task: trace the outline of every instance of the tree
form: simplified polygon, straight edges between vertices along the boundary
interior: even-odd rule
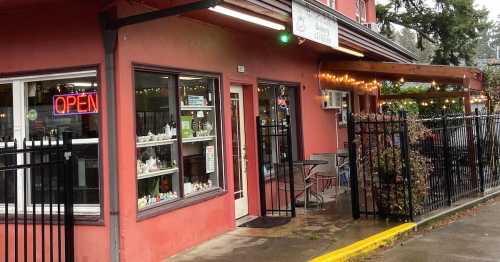
[[[395,35],[394,40],[404,47],[408,50],[415,54],[417,59],[417,62],[422,63],[430,63],[435,50],[435,46],[427,40],[423,39],[422,44],[422,48],[418,48],[417,35],[413,30],[407,28],[403,28],[396,32]]]
[[[391,22],[413,30],[417,33],[417,46],[423,50],[424,39],[436,46],[436,49],[432,58],[432,64],[458,65],[463,62],[467,65],[472,65],[478,40],[482,32],[490,25],[487,19],[488,11],[484,9],[479,10],[475,9],[473,0],[433,0],[434,6],[426,5],[427,0],[389,0],[389,4],[377,4],[377,16],[382,29],[382,33],[391,35]]]
[[[476,59],[487,59],[496,58],[497,47],[500,47],[500,22],[496,21],[498,22],[493,23],[491,27],[481,33],[478,43]]]
[[[484,69],[485,81],[485,88],[487,92],[490,99],[491,103],[489,110],[492,111],[492,110],[496,111],[500,111],[500,67],[496,66],[489,66]]]

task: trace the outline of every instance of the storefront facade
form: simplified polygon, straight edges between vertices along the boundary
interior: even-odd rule
[[[234,228],[235,218],[248,215],[260,216],[256,120],[259,115],[277,119],[288,113],[294,127],[293,158],[306,158],[312,153],[336,152],[345,140],[339,129],[339,112],[321,109],[322,96],[318,75],[324,53],[321,48],[279,43],[274,32],[205,10],[186,16],[175,16],[122,27],[117,31],[114,72],[115,126],[109,126],[107,74],[101,27],[98,17],[101,11],[113,7],[120,18],[164,7],[152,0],[148,5],[117,1],[104,6],[99,2],[81,2],[47,1],[44,5],[5,5],[6,15],[0,17],[0,23],[16,26],[0,28],[0,35],[10,37],[0,43],[0,92],[1,134],[2,140],[42,139],[52,136],[57,137],[65,130],[73,131],[79,159],[77,180],[75,249],[77,261],[107,261],[115,256],[110,242],[119,243],[119,261],[158,261]],[[110,153],[115,151],[119,212],[113,212],[119,219],[118,226],[110,221]],[[348,99],[353,108],[367,107],[368,95],[356,100],[360,95],[351,91]],[[109,150],[109,134],[116,135],[116,149]],[[120,239],[112,240],[113,230],[118,230]],[[402,60],[411,58],[392,50]],[[340,59],[346,59],[346,55],[338,54]],[[372,58],[383,59],[379,53]]]

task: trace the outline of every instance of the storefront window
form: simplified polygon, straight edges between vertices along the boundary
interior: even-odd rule
[[[12,84],[0,84],[0,142],[5,141],[13,141],[13,103]]]
[[[76,175],[74,179],[74,193],[75,213],[90,212],[94,214],[99,212],[100,194],[99,149],[99,101],[98,92],[99,86],[95,70],[63,73],[0,79],[0,113],[0,147],[5,147],[5,141],[16,141],[18,147],[23,147],[24,140],[27,147],[39,147],[41,140],[44,144],[62,142],[63,132],[68,131],[72,132],[73,155],[76,159]],[[26,197],[28,205],[41,203],[42,195],[44,199],[57,199],[54,191],[51,196],[44,188],[49,188],[61,183],[49,168],[32,168],[24,171],[30,188],[25,196],[22,187],[17,187],[17,193],[14,179],[18,170],[9,171],[13,175],[6,175],[13,181],[3,181],[4,175],[0,173],[0,185],[7,185],[0,187],[0,201],[5,203],[4,188],[7,188],[7,202],[13,202],[16,197],[20,199]],[[34,164],[41,162],[50,162],[53,157],[50,152],[40,153],[27,153],[26,157]],[[0,166],[15,165],[19,156],[13,154],[11,158],[7,157],[0,159]],[[15,144],[11,142],[10,147]]]
[[[85,77],[26,82],[24,83],[26,100],[26,134],[29,146],[29,141],[62,141],[62,134],[66,131],[72,131],[74,156],[77,160],[77,176],[74,180],[74,200],[76,204],[99,204],[99,184],[98,143],[99,132],[98,99],[97,95],[98,87],[96,76]],[[36,202],[41,199],[39,189],[49,187],[48,183],[56,184],[56,176],[52,177],[52,181],[44,179],[45,187],[41,187],[42,170],[33,169],[31,174],[33,195],[32,202]],[[45,178],[52,176],[45,174]],[[50,174],[49,170],[43,171]]]
[[[184,185],[184,191],[185,195],[194,194],[219,187],[217,167],[216,135],[215,124],[215,102],[214,79],[206,77],[179,76],[179,87],[181,103],[181,131],[183,143],[182,148],[183,155]]]
[[[12,84],[0,84],[0,148],[6,147],[8,142],[13,140],[13,103]],[[0,171],[0,202],[5,204],[5,191],[7,191],[7,203],[13,203],[17,193],[11,189],[15,188],[15,171],[8,171]],[[0,158],[0,168],[11,165],[16,162],[15,155],[12,155]]]
[[[220,187],[217,138],[216,105],[216,79],[202,76],[192,76],[136,70],[135,76],[137,152],[137,193],[139,210],[146,209],[209,191]]]
[[[174,76],[165,74],[144,72],[139,71],[135,73],[136,111],[137,155],[137,187],[138,205],[139,209],[154,206],[164,202],[175,200],[179,197],[179,180],[177,130],[176,96],[174,87],[175,81]]]

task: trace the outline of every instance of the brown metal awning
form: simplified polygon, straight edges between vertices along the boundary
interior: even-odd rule
[[[381,80],[398,80],[402,78],[408,82],[435,82],[439,84],[458,84],[464,86],[464,91],[483,91],[483,75],[482,71],[476,68],[468,67],[462,67],[438,65],[418,64],[396,63],[361,61],[336,61],[323,63],[322,72],[333,72],[337,74],[348,73],[355,75],[359,77],[376,79]]]

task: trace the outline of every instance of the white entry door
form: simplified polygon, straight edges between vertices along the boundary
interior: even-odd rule
[[[231,112],[232,134],[233,162],[234,187],[235,209],[235,218],[240,218],[248,214],[247,176],[247,169],[245,135],[244,120],[243,93],[243,88],[240,86],[231,86],[230,92],[231,100]]]

